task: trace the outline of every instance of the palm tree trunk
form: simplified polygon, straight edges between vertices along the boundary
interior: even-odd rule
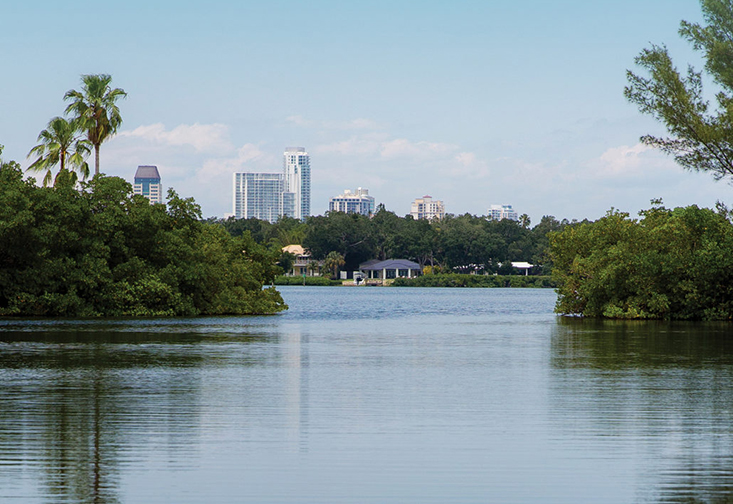
[[[95,151],[95,176],[99,175],[100,171],[99,167],[100,163],[100,144],[96,144],[94,145]]]

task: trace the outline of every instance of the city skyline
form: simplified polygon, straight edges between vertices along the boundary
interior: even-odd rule
[[[5,91],[0,98],[0,143],[6,146],[2,157],[29,164],[25,157],[49,119],[64,112],[63,93],[79,86],[81,74],[108,73],[129,96],[119,103],[124,123],[116,136],[101,147],[101,171],[128,179],[130,167],[154,162],[165,175],[165,186],[199,202],[206,217],[231,213],[231,173],[272,171],[280,162],[277,154],[286,145],[307,145],[314,164],[310,214],[324,214],[330,197],[347,187],[368,186],[385,206],[399,215],[407,215],[416,195],[438,193],[451,213],[482,215],[491,202],[510,202],[537,223],[546,214],[559,218],[596,219],[612,207],[634,214],[658,197],[670,206],[693,204],[711,207],[718,199],[731,204],[733,190],[704,173],[687,173],[668,157],[639,143],[640,135],[663,133],[661,127],[624,100],[625,71],[634,68],[634,57],[652,43],[667,45],[679,69],[690,63],[702,70],[698,55],[676,34],[681,20],[701,22],[699,3],[686,0],[526,2],[437,2],[381,1],[365,4],[228,1],[176,4],[129,1],[123,6],[72,1],[62,4],[42,0],[40,4],[6,5],[0,43],[4,50]],[[281,28],[284,12],[309,28],[309,37]],[[82,11],[89,23],[83,32],[68,31]],[[47,58],[49,45],[73,58]]]

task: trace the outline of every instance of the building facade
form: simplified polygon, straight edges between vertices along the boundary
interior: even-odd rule
[[[431,220],[435,219],[442,220],[445,216],[445,207],[443,201],[437,200],[433,200],[431,196],[427,195],[414,200],[411,206],[411,214],[414,219],[426,219]]]
[[[368,190],[360,187],[354,192],[347,189],[344,193],[338,196],[330,198],[329,203],[329,211],[333,212],[356,213],[368,216],[373,214],[375,210],[375,199],[368,194]]]
[[[235,218],[255,218],[273,223],[277,221],[280,216],[284,215],[283,204],[283,178],[281,174],[275,173],[263,173],[245,172],[243,173],[234,173],[234,192],[233,197]]]
[[[511,220],[518,221],[518,216],[517,212],[513,209],[511,205],[491,205],[487,213],[487,217],[496,220],[508,219]]]
[[[139,165],[135,174],[133,186],[133,194],[145,196],[152,203],[163,203],[161,178],[157,166],[149,165]]]
[[[311,206],[311,176],[310,159],[304,147],[287,147],[284,153],[283,169],[284,187],[283,191],[286,193],[292,193],[292,196],[288,195],[285,199],[292,200],[292,211],[290,211],[289,204],[285,206],[286,213],[284,215],[302,220],[310,216]]]
[[[255,218],[275,223],[282,216],[303,219],[310,215],[310,158],[303,147],[289,147],[285,149],[283,173],[268,173],[240,172],[234,173],[233,184],[233,211],[235,218]]]

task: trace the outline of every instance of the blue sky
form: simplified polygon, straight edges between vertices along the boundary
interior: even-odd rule
[[[626,71],[640,50],[652,43],[666,43],[680,68],[699,60],[677,33],[680,20],[701,21],[699,4],[693,0],[503,1],[231,1],[14,2],[4,6],[0,26],[2,89],[0,96],[0,144],[6,145],[3,157],[29,164],[25,157],[50,118],[64,112],[63,93],[78,86],[81,73],[108,73],[130,96],[120,104],[125,123],[117,136],[101,147],[102,172],[131,179],[138,164],[157,164],[165,185],[201,203],[205,217],[230,213],[233,171],[280,171],[285,146],[305,146],[312,158],[312,213],[324,213],[329,197],[357,187],[367,187],[379,203],[404,216],[412,199],[428,194],[445,201],[447,212],[484,215],[490,204],[510,204],[536,222],[545,214],[568,219],[597,218],[613,207],[635,214],[654,198],[663,198],[666,204],[712,206],[717,199],[731,203],[731,186],[706,174],[685,172],[666,157],[638,144],[640,135],[664,133],[652,119],[642,115],[622,97]]]

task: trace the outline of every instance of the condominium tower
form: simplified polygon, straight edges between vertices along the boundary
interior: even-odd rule
[[[329,211],[349,213],[356,213],[369,216],[373,214],[375,210],[375,197],[368,195],[368,190],[360,187],[354,192],[347,189],[340,195],[329,199]]]
[[[289,147],[284,151],[283,173],[266,173],[244,172],[233,173],[233,209],[235,218],[255,218],[275,223],[282,216],[296,218],[301,220],[310,215],[310,162],[308,154],[303,147]]]
[[[135,174],[133,186],[133,194],[143,195],[152,203],[163,203],[161,178],[157,166],[147,165],[139,165]]]
[[[411,206],[411,214],[414,219],[426,219],[430,220],[437,219],[439,220],[445,218],[445,207],[443,201],[437,200],[433,200],[431,196],[427,195],[414,200]]]
[[[284,179],[284,193],[292,193],[293,209],[292,215],[285,214],[301,220],[310,215],[311,201],[311,178],[310,159],[304,147],[287,147],[284,153],[283,171]]]
[[[487,216],[492,219],[497,220],[507,219],[511,220],[518,221],[518,215],[516,211],[512,208],[512,205],[491,205],[487,212]]]
[[[281,174],[275,173],[234,173],[234,192],[233,196],[234,206],[234,213],[236,218],[254,218],[275,223],[283,213],[283,179]]]

